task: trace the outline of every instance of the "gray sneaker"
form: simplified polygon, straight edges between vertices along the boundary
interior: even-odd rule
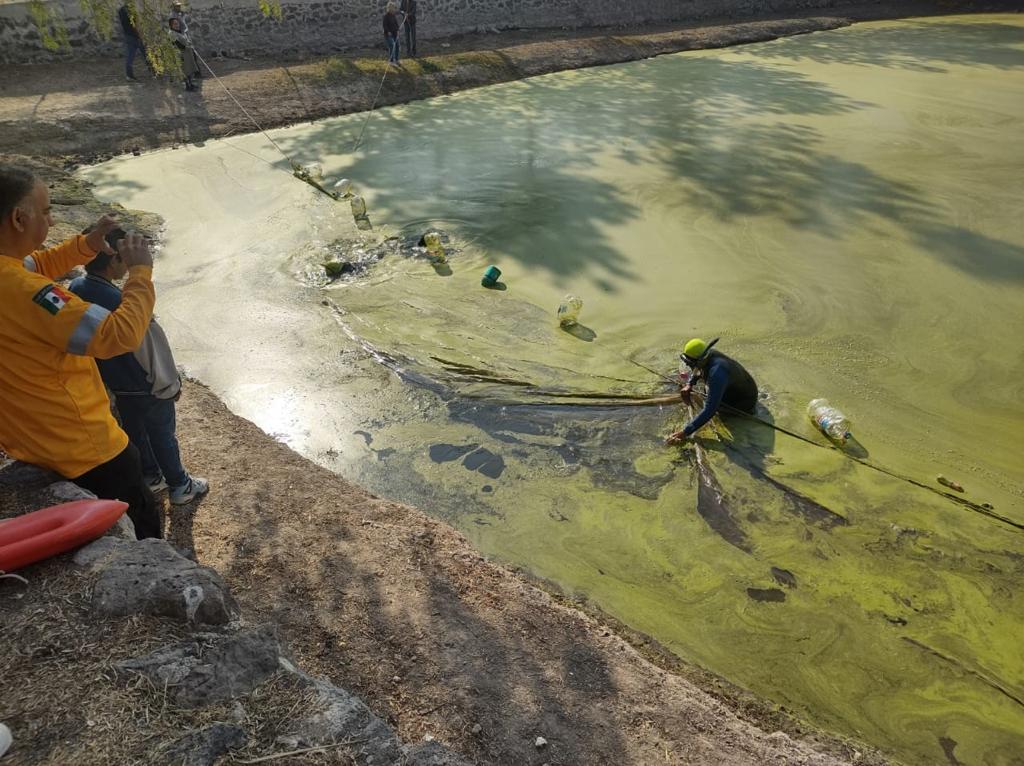
[[[151,492],[156,493],[160,492],[168,488],[168,485],[165,479],[161,474],[156,476],[148,476],[144,478]]]
[[[206,493],[209,488],[208,482],[205,478],[189,476],[188,482],[183,486],[170,488],[170,493],[169,500],[172,505],[183,505],[191,502],[198,497]]]

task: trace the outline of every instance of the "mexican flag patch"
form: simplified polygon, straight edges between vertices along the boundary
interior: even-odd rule
[[[55,284],[51,284],[38,291],[31,300],[45,309],[52,315],[56,315],[66,304],[70,300],[70,296]]]

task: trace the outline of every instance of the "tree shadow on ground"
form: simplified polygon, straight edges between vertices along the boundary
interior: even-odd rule
[[[628,762],[621,733],[610,730],[595,704],[616,694],[607,663],[585,645],[557,639],[551,652],[538,651],[536,631],[524,630],[509,604],[509,625],[497,619],[496,602],[480,603],[480,593],[467,593],[466,582],[480,558],[467,550],[454,553],[435,540],[432,524],[414,530],[382,505],[361,507],[362,521],[351,507],[339,509],[337,493],[316,491],[334,477],[319,477],[306,488],[286,490],[268,477],[234,487],[225,531],[241,522],[246,534],[231,533],[233,551],[217,566],[243,599],[251,617],[275,622],[305,667],[358,694],[408,742],[429,733],[483,763],[536,763],[569,759],[598,764]],[[549,743],[542,757],[533,741],[543,735]],[[224,461],[248,462],[243,455],[225,454]],[[395,534],[402,536],[402,544],[386,542]],[[211,530],[199,530],[196,537],[208,536]],[[412,558],[396,553],[412,550]]]

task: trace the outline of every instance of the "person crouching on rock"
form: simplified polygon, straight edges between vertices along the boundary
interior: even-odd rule
[[[190,475],[182,465],[176,433],[175,403],[180,398],[182,385],[166,335],[154,317],[150,322],[141,345],[131,353],[126,353],[97,362],[102,381],[114,395],[122,426],[139,452],[144,476],[151,491],[157,492],[169,487],[169,498],[172,505],[185,505],[208,491],[207,479]],[[128,236],[122,229],[114,229],[105,236],[114,254],[101,253],[85,266],[87,274],[72,281],[68,288],[82,299],[114,312],[122,304],[122,291],[113,283],[125,275],[127,267],[120,251]]]
[[[195,52],[190,39],[183,30],[181,19],[172,16],[168,21],[172,42],[179,52],[184,76],[185,91],[195,91],[197,87],[194,82],[194,77],[199,68]]]
[[[48,186],[25,169],[0,164],[0,446],[10,457],[53,470],[103,499],[117,499],[125,501],[138,538],[162,537],[162,513],[143,477],[139,455],[111,413],[109,400],[94,360],[132,351],[142,343],[151,318],[155,297],[151,278],[153,261],[145,238],[128,234],[120,250],[128,275],[120,306],[113,311],[86,302],[61,288],[55,281],[74,267],[88,262],[109,247],[103,237],[117,225],[111,216],[102,216],[88,235],[78,235],[50,249],[40,250],[52,225]]]
[[[703,409],[683,429],[670,435],[666,441],[670,444],[679,443],[690,437],[714,417],[720,407],[724,405],[731,410],[750,414],[754,413],[758,398],[758,388],[753,378],[739,362],[712,348],[718,342],[717,338],[707,344],[702,339],[692,339],[686,343],[681,359],[692,371],[691,377],[681,390],[683,400],[689,405],[693,384],[699,380],[705,381],[706,391]]]

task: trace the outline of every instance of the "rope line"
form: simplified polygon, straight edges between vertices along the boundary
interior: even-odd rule
[[[390,71],[390,54],[388,54],[388,61],[374,98],[368,111],[359,134],[352,148],[352,152],[357,151],[361,143],[367,127],[383,88],[386,78]],[[406,26],[407,16],[404,14],[400,24],[395,44],[400,46],[401,31]]]
[[[294,169],[296,165],[292,159],[268,133],[241,103],[198,52],[193,49],[196,57],[222,88],[229,97],[253,124],[257,129],[281,154],[288,162],[291,168]]]

